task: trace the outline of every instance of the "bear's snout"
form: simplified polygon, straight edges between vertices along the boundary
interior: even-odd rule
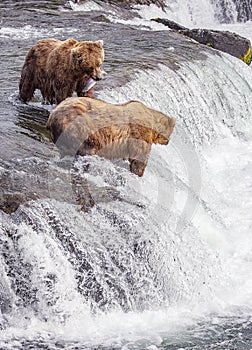
[[[102,71],[101,67],[96,67],[98,68],[92,68],[94,69],[90,72],[90,76],[93,80],[98,81],[102,79],[103,77],[103,69]]]
[[[96,81],[98,81],[102,80],[102,76],[91,76],[92,79]]]

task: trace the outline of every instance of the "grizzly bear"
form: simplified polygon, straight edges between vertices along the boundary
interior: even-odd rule
[[[76,92],[78,96],[84,96],[83,90],[86,83],[90,77],[95,80],[100,80],[102,77],[101,65],[104,60],[104,56],[103,41],[85,41],[79,42],[73,39],[62,41],[55,39],[50,38],[39,40],[29,51],[27,55],[21,72],[21,76],[19,86],[19,98],[25,102],[30,101],[36,88],[40,90],[45,101],[47,101],[52,104],[59,103]]]
[[[131,172],[140,176],[144,174],[152,144],[157,143],[165,145],[169,142],[169,139],[175,125],[175,119],[169,117],[162,113],[147,107],[143,104],[137,101],[131,101],[121,104],[112,104],[92,99],[87,97],[73,98],[69,98],[59,104],[51,113],[47,122],[47,128],[50,132],[53,141],[59,149],[62,155],[98,155],[110,159],[122,158],[129,161]]]

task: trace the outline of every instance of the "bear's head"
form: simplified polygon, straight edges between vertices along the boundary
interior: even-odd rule
[[[176,122],[176,118],[171,118],[157,111],[152,111],[156,118],[156,123],[153,132],[153,138],[152,142],[154,143],[158,143],[164,145],[168,144],[171,135]]]
[[[86,75],[90,77],[95,80],[101,80],[103,73],[101,69],[101,66],[104,60],[104,56],[103,41],[99,40],[100,41],[83,41],[76,44],[71,50],[72,62],[75,70],[81,74]]]

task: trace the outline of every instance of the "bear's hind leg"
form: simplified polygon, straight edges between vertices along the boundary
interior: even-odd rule
[[[25,102],[30,101],[32,97],[35,90],[34,81],[34,74],[30,67],[28,66],[24,66],[22,70],[21,75],[19,86],[19,99]]]

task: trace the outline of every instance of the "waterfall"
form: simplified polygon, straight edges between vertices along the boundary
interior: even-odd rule
[[[22,310],[22,315],[35,315],[42,321],[48,319],[63,322],[85,315],[116,310],[127,311],[143,311],[179,305],[192,305],[213,300],[223,299],[229,300],[222,282],[228,280],[227,287],[232,284],[233,292],[238,288],[237,275],[229,271],[230,263],[234,250],[240,267],[246,271],[250,252],[245,249],[240,250],[238,231],[249,242],[248,230],[249,221],[241,230],[232,219],[232,202],[237,200],[230,185],[226,189],[227,179],[232,185],[244,171],[249,185],[250,176],[246,164],[249,155],[252,135],[249,126],[252,103],[250,98],[252,81],[248,73],[249,67],[229,56],[210,55],[205,61],[183,63],[177,72],[165,66],[160,66],[157,70],[141,71],[133,81],[111,93],[104,91],[100,98],[113,102],[120,102],[133,98],[144,101],[148,105],[177,118],[177,128],[169,147],[153,146],[145,176],[140,179],[129,173],[124,164],[114,164],[107,160],[92,157],[78,160],[70,170],[58,168],[58,178],[63,177],[70,185],[72,176],[77,174],[88,181],[90,194],[106,198],[88,212],[82,212],[79,206],[45,198],[22,205],[13,215],[1,214],[1,235],[0,256],[4,272],[1,276],[1,311],[9,321]],[[227,155],[225,161],[236,169],[223,183],[224,168],[217,177],[216,183],[208,182],[210,174],[215,177],[217,162],[224,162],[222,156],[229,148],[232,155],[230,159]],[[41,162],[41,180],[50,179],[46,172],[53,177],[55,164]],[[28,174],[17,169],[15,176],[25,179]],[[247,215],[249,209],[245,201],[240,218]],[[33,159],[26,159],[26,170],[34,163]],[[117,197],[107,197],[107,190],[112,191]],[[225,203],[222,191],[229,191]],[[237,157],[245,158],[240,164],[235,162]],[[241,273],[238,279],[240,283],[246,277]],[[54,189],[48,181],[49,193]],[[40,171],[37,163],[37,178]],[[118,202],[112,198],[122,198]],[[233,242],[228,242],[231,234]],[[246,180],[241,186],[247,186]]]
[[[205,27],[213,25],[219,23],[226,23],[245,22],[252,19],[252,4],[250,0],[210,0],[198,1],[172,0],[166,2],[167,6],[167,11],[168,18],[189,27]]]

